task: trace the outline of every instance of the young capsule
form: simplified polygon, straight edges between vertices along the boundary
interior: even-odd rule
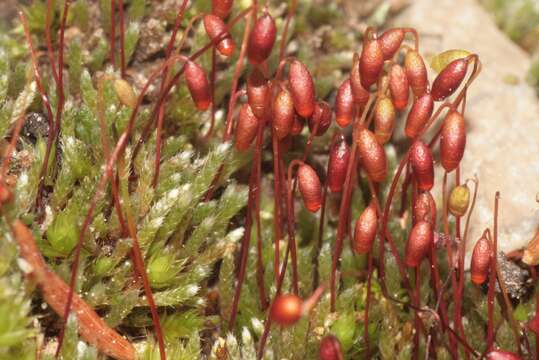
[[[425,66],[424,62],[420,54],[416,51],[411,50],[406,53],[404,63],[407,78],[414,94],[416,97],[421,96],[426,93],[428,85],[427,70]]]
[[[314,84],[310,73],[304,64],[295,59],[290,62],[288,77],[290,88],[296,112],[302,117],[307,118],[311,116],[315,107],[315,93]]]
[[[470,197],[470,192],[468,187],[465,183],[464,185],[460,185],[453,188],[450,194],[448,202],[448,210],[452,215],[460,217],[464,216],[468,208]]]
[[[274,20],[269,13],[266,12],[258,18],[254,25],[250,35],[247,50],[248,59],[251,64],[261,64],[269,57],[273,48],[275,42],[277,29]]]
[[[413,173],[417,182],[418,188],[421,191],[429,191],[432,189],[434,182],[434,169],[432,153],[427,145],[420,140],[416,140],[412,145],[410,149],[409,159]]]
[[[377,100],[374,110],[374,132],[377,140],[382,146],[389,141],[392,135],[395,125],[396,115],[395,108],[392,101],[384,95]]]
[[[384,60],[388,60],[391,59],[400,47],[404,39],[405,33],[403,29],[399,28],[393,28],[385,31],[378,39],[383,55]]]
[[[474,284],[479,285],[483,284],[487,279],[489,271],[491,258],[492,256],[492,251],[490,243],[486,237],[482,236],[477,242],[474,247],[471,259],[471,280]]]
[[[419,194],[416,199],[414,204],[413,211],[413,222],[414,224],[420,221],[425,221],[430,223],[434,227],[436,223],[436,204],[434,199],[429,191],[424,191]]]
[[[184,69],[184,74],[187,86],[191,96],[198,110],[204,111],[208,109],[212,101],[211,97],[210,86],[207,78],[202,68],[198,64],[190,60],[186,61]]]
[[[351,85],[350,79],[346,79],[341,85],[338,90],[335,101],[335,107],[336,121],[339,126],[343,128],[347,126],[352,122],[354,115],[354,102]]]
[[[269,94],[269,89],[268,82],[265,78],[261,71],[254,67],[247,80],[247,86],[246,86],[248,102],[250,106],[253,113],[257,118],[262,119],[264,112],[266,106],[267,106]]]
[[[364,254],[370,252],[372,248],[375,239],[378,226],[378,221],[375,202],[373,200],[364,210],[356,220],[353,241],[353,249],[356,254]]]
[[[212,0],[212,14],[213,14],[221,18],[221,19],[225,19],[229,14],[232,8],[233,4],[233,0]]]
[[[359,153],[362,165],[370,179],[375,182],[382,182],[385,178],[387,174],[387,158],[383,146],[377,141],[376,137],[372,132],[365,128],[359,130],[356,139]]]
[[[341,192],[345,179],[350,157],[350,149],[343,135],[340,133],[338,140],[334,143],[330,149],[327,179],[329,190],[334,193]]]
[[[321,191],[321,186],[319,178],[317,174],[314,169],[310,166],[306,164],[299,165],[298,174],[298,180],[299,190],[303,198],[304,204],[308,211],[312,212],[316,212],[320,209],[321,205],[322,198]]]
[[[328,103],[324,101],[318,101],[315,106],[315,109],[312,116],[308,120],[308,126],[310,131],[313,132],[317,123],[318,123],[318,127],[315,136],[320,136],[324,134],[327,130],[331,124],[332,116],[332,112],[330,107]]]
[[[206,32],[211,41],[219,41],[215,45],[217,50],[224,56],[227,57],[231,56],[234,50],[235,45],[227,28],[225,24],[221,18],[215,15],[211,14],[204,15],[203,21]]]
[[[468,63],[465,59],[461,58],[462,59],[457,59],[448,64],[437,76],[432,85],[431,93],[435,101],[439,101],[443,100],[452,94],[459,87],[465,76],[467,71]]]
[[[295,136],[299,135],[302,131],[305,123],[305,120],[296,114],[295,115],[293,121],[292,127],[290,133],[290,135]]]
[[[433,231],[432,226],[428,221],[419,220],[413,227],[410,233],[406,247],[405,258],[405,262],[408,267],[415,267],[419,266],[422,260],[429,254],[433,241]]]
[[[444,120],[441,131],[440,144],[441,163],[446,172],[449,172],[457,168],[464,154],[466,142],[465,122],[463,116],[456,111],[451,111]]]
[[[292,128],[295,116],[293,102],[292,97],[289,92],[285,89],[280,89],[276,96],[274,100],[273,107],[273,113],[272,126],[275,133],[278,139],[282,139],[286,137],[290,132]]]
[[[360,68],[361,84],[363,88],[368,90],[377,80],[383,68],[384,60],[383,53],[379,42],[376,39],[364,41],[363,47],[360,59]]]
[[[352,92],[353,100],[358,107],[362,107],[367,104],[369,97],[369,92],[363,88],[361,82],[361,78],[359,64],[359,56],[356,54],[354,54],[353,63],[350,75],[351,90]]]
[[[271,308],[270,312],[270,316],[273,321],[281,326],[290,326],[296,323],[301,318],[302,314],[302,308],[303,302],[301,298],[296,295],[292,294],[283,294],[276,297]]]
[[[396,110],[401,111],[405,109],[408,105],[409,93],[409,84],[408,79],[404,70],[399,64],[393,64],[390,69],[389,76],[389,87],[393,104]]]
[[[431,116],[433,111],[434,103],[431,93],[425,93],[415,99],[411,108],[408,114],[405,126],[405,133],[409,138],[413,139],[418,136],[423,129],[427,123]]]
[[[319,356],[320,360],[344,360],[343,354],[339,340],[335,336],[331,335],[326,335],[321,341],[319,351]]]
[[[244,151],[248,149],[253,141],[257,134],[258,126],[258,119],[253,113],[249,104],[243,104],[240,110],[239,117],[236,130],[236,141],[235,146],[238,151]]]
[[[135,109],[137,102],[137,97],[130,84],[126,80],[122,79],[115,79],[113,83],[113,87],[119,99],[121,104],[131,109]]]

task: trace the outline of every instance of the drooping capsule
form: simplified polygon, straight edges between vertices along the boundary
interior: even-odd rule
[[[350,77],[351,89],[353,97],[353,100],[357,106],[362,107],[366,105],[368,101],[370,95],[368,91],[364,89],[361,83],[361,78],[359,64],[359,57],[356,53],[354,55],[352,68],[350,72]]]
[[[265,109],[268,103],[269,91],[268,81],[265,78],[261,71],[256,68],[250,73],[247,82],[247,86],[246,86],[248,102],[250,106],[253,113],[257,118],[262,119]]]
[[[317,123],[318,123],[318,127],[315,136],[320,136],[324,134],[327,130],[331,124],[332,116],[332,112],[330,107],[328,103],[324,101],[318,101],[315,106],[315,109],[312,116],[308,120],[309,131],[313,132]]]
[[[409,93],[409,84],[408,79],[404,70],[399,64],[393,64],[390,69],[389,76],[389,87],[392,101],[394,106],[396,110],[401,111],[405,109],[408,105]]]
[[[368,90],[377,80],[383,68],[384,60],[383,53],[379,42],[375,39],[369,39],[365,41],[364,40],[362,52],[360,58],[360,69],[361,83],[364,89]]]
[[[408,114],[405,126],[405,133],[409,138],[413,138],[417,137],[424,128],[431,116],[433,111],[434,104],[433,99],[430,93],[425,93],[415,99],[411,108]]]
[[[307,210],[314,213],[320,209],[322,200],[321,187],[320,181],[318,176],[314,169],[310,166],[306,164],[299,165],[298,174],[298,180],[299,190],[302,196],[305,206]]]
[[[305,120],[301,117],[296,114],[294,115],[292,127],[290,133],[290,135],[295,136],[299,135],[302,131],[305,123]]]
[[[248,59],[251,64],[261,64],[269,57],[273,48],[275,42],[277,29],[274,20],[268,12],[264,12],[264,14],[258,18],[254,25],[250,35],[247,50]]]
[[[405,33],[402,28],[393,28],[387,30],[378,38],[381,48],[383,55],[384,60],[388,60],[391,59],[400,47],[404,39]]]
[[[211,97],[210,86],[206,75],[201,67],[196,63],[192,61],[188,60],[185,64],[184,70],[184,74],[186,82],[188,89],[197,109],[203,111],[208,109],[212,101]]]
[[[232,8],[233,4],[233,0],[212,0],[212,13],[222,19],[225,19],[229,14]]]
[[[382,95],[377,101],[375,105],[374,112],[374,132],[377,139],[379,143],[383,145],[389,141],[393,133],[395,125],[396,115],[395,108],[391,99],[386,96]]]
[[[236,140],[235,145],[236,149],[240,151],[244,151],[248,149],[256,136],[258,128],[258,119],[253,113],[249,104],[243,104],[240,110],[238,121],[236,129]]]
[[[313,80],[311,75],[307,68],[303,63],[296,59],[295,59],[290,62],[288,76],[290,87],[290,91],[292,95],[296,112],[302,117],[307,118],[311,116],[315,107],[315,90]]]
[[[382,182],[385,178],[387,174],[387,158],[383,147],[377,140],[375,135],[370,130],[363,128],[358,131],[356,140],[361,163],[370,179],[375,182]]]
[[[412,145],[410,149],[409,159],[411,167],[417,182],[418,189],[421,191],[429,191],[432,189],[434,182],[434,167],[432,154],[430,148],[425,143],[420,140],[416,140]]]
[[[329,190],[334,193],[342,191],[342,189],[345,179],[350,157],[350,149],[343,135],[341,133],[338,138],[330,148],[327,179]]]
[[[278,92],[274,100],[273,105],[273,110],[272,127],[279,140],[285,138],[290,132],[292,128],[295,116],[292,96],[290,94],[286,89],[281,88]]]
[[[500,350],[495,350],[488,352],[486,355],[486,360],[522,360],[522,358],[516,354],[515,354],[511,352]]]
[[[443,100],[452,94],[461,84],[466,74],[468,65],[467,60],[460,58],[462,59],[457,59],[448,64],[438,75],[432,84],[431,93],[435,101],[439,101]]]
[[[433,230],[432,226],[429,222],[421,220],[416,223],[413,227],[408,238],[408,241],[406,245],[405,258],[405,262],[408,267],[415,267],[419,266],[422,260],[429,254],[433,241]]]
[[[483,284],[486,280],[489,273],[490,263],[492,256],[492,251],[490,243],[486,237],[482,236],[475,244],[471,259],[471,280],[474,284],[479,285]]]
[[[426,93],[428,85],[427,70],[424,63],[423,59],[417,51],[411,50],[406,53],[404,63],[406,74],[410,85],[415,96],[421,96]]]
[[[425,221],[430,223],[434,227],[436,223],[436,213],[437,213],[435,201],[429,190],[419,193],[414,203],[413,210],[413,222],[414,224],[420,221]]]
[[[440,142],[440,147],[441,163],[444,169],[448,172],[456,169],[463,157],[466,143],[465,121],[463,116],[456,111],[450,111],[444,120],[441,131]]]
[[[448,209],[451,214],[459,217],[464,216],[468,208],[470,197],[470,192],[468,186],[464,184],[454,187],[451,192],[448,201]]]
[[[352,122],[354,115],[354,102],[351,85],[350,79],[346,79],[341,85],[338,90],[335,101],[335,107],[336,121],[339,126],[343,128],[347,126]]]
[[[376,236],[378,225],[378,221],[375,202],[371,200],[371,203],[367,206],[356,220],[353,241],[353,249],[356,254],[364,254],[370,252],[372,248]]]
[[[343,354],[339,340],[335,336],[331,335],[326,335],[321,341],[319,351],[319,356],[320,360],[344,360]]]
[[[222,19],[218,16],[211,14],[206,14],[203,19],[204,26],[207,34],[210,39],[215,42],[216,49],[224,56],[228,57],[232,55],[235,45],[227,28],[225,24]]]
[[[302,299],[296,295],[292,294],[281,294],[276,297],[272,305],[270,312],[270,316],[273,322],[277,323],[281,326],[290,326],[296,323],[301,318],[302,314]]]

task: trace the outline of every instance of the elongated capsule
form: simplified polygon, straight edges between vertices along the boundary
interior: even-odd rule
[[[248,59],[251,64],[261,64],[269,57],[273,48],[275,42],[277,29],[274,20],[268,12],[264,12],[264,14],[258,18],[254,25],[250,35],[247,50]]]
[[[413,138],[417,137],[424,128],[431,116],[433,111],[434,103],[433,99],[430,93],[425,93],[415,99],[411,108],[408,114],[405,127],[405,133],[409,138]]]
[[[486,360],[522,360],[522,358],[516,354],[515,354],[511,352],[500,350],[493,350],[486,354]]]
[[[435,101],[439,101],[443,100],[452,94],[461,84],[466,74],[468,65],[467,60],[460,58],[462,59],[457,59],[448,64],[437,76],[432,85],[431,93]]]
[[[233,0],[212,0],[212,14],[216,15],[222,19],[224,19],[229,15],[233,5]]]
[[[376,236],[378,225],[378,221],[375,202],[371,200],[371,203],[367,206],[356,220],[353,241],[353,249],[356,254],[364,254],[370,252],[372,248]]]
[[[290,132],[292,128],[295,116],[293,102],[292,97],[289,92],[285,89],[280,89],[276,96],[274,100],[273,107],[273,112],[272,127],[279,140],[285,138]]]
[[[392,136],[395,125],[396,115],[395,108],[391,99],[386,96],[382,95],[377,101],[374,110],[374,131],[377,141],[382,145],[388,142]]]
[[[472,255],[470,272],[471,270],[471,280],[474,284],[479,285],[483,284],[486,280],[488,276],[490,266],[490,262],[492,257],[492,251],[490,243],[486,237],[482,236],[476,243]]]
[[[329,158],[327,180],[330,191],[334,193],[342,191],[342,189],[345,179],[350,157],[350,149],[343,135],[340,133],[338,140],[334,143],[330,149]]]
[[[343,354],[339,340],[335,336],[331,335],[326,335],[321,341],[319,351],[319,356],[320,360],[344,360]]]
[[[265,78],[261,71],[256,68],[250,73],[247,82],[247,94],[248,102],[250,106],[253,113],[257,118],[262,119],[264,112],[265,108],[268,104],[269,90],[268,82]]]
[[[433,232],[432,225],[428,222],[420,220],[413,227],[408,238],[408,241],[406,245],[405,262],[408,267],[415,267],[419,266],[422,260],[429,254],[433,241]]]
[[[236,129],[236,141],[235,145],[236,149],[240,151],[244,151],[248,149],[253,141],[257,134],[258,126],[258,119],[253,113],[249,104],[243,104],[240,110],[238,121]]]
[[[361,83],[361,78],[359,64],[359,57],[356,53],[354,55],[352,68],[350,74],[350,79],[352,94],[354,103],[360,107],[364,107],[367,103],[370,95],[368,91],[364,89]]]
[[[115,79],[113,83],[113,87],[121,103],[131,109],[135,109],[137,102],[137,97],[130,84],[126,80],[122,79]]]
[[[453,188],[450,194],[448,202],[448,209],[451,214],[455,216],[460,216],[458,217],[464,216],[468,208],[470,197],[470,192],[468,186],[464,184]]]
[[[299,135],[302,131],[305,124],[305,120],[301,117],[296,114],[294,115],[292,127],[290,133],[290,135],[295,136]]]
[[[297,113],[302,117],[307,118],[311,116],[315,107],[315,91],[312,77],[306,66],[298,60],[295,59],[290,62],[288,76],[292,97],[294,101],[294,106]]]
[[[184,75],[188,89],[197,109],[203,111],[208,109],[212,101],[211,97],[210,86],[207,78],[202,68],[198,64],[190,60],[185,62],[185,71]]]
[[[217,50],[224,56],[228,57],[231,56],[235,48],[235,45],[227,28],[225,24],[221,18],[215,15],[211,14],[204,15],[203,21],[206,32],[211,41],[218,41],[215,45]]]
[[[315,136],[320,136],[324,134],[327,130],[331,124],[332,116],[332,112],[330,107],[328,103],[324,101],[318,101],[315,106],[315,109],[312,116],[308,120],[309,131],[313,132],[317,123],[318,123],[318,127]]]
[[[359,130],[356,139],[359,153],[362,165],[370,179],[375,182],[382,182],[385,178],[387,174],[387,158],[383,146],[377,141],[376,137],[372,132],[365,128]]]
[[[419,191],[429,191],[432,189],[434,182],[434,167],[432,154],[429,147],[425,143],[420,140],[417,140],[411,145],[409,159],[418,187]]]
[[[336,121],[339,126],[343,128],[347,126],[352,122],[354,115],[354,102],[351,85],[350,79],[346,79],[341,85],[338,90],[335,101],[335,107]]]
[[[302,314],[302,306],[303,302],[301,298],[296,295],[292,294],[283,294],[276,297],[272,305],[270,312],[270,316],[273,322],[277,323],[281,326],[290,326],[296,323],[301,318]]]
[[[444,169],[448,172],[456,169],[463,157],[466,143],[465,121],[463,116],[456,111],[451,111],[444,120],[441,131],[440,144],[441,163]]]
[[[383,53],[380,44],[377,39],[373,39],[364,41],[363,46],[362,52],[360,58],[360,67],[361,83],[364,89],[368,89],[377,81],[380,74],[383,68],[384,60]]]
[[[389,87],[393,104],[396,110],[401,111],[405,109],[408,105],[409,93],[409,83],[404,69],[398,64],[393,64],[390,69],[389,76]]]
[[[317,174],[314,169],[310,166],[306,164],[299,165],[298,174],[298,181],[299,189],[303,199],[305,206],[307,210],[314,213],[320,209],[321,205],[322,198],[321,191],[321,186],[319,178]]]
[[[424,62],[421,56],[417,51],[411,50],[406,53],[404,63],[406,74],[410,85],[415,96],[420,96],[426,93],[428,85],[427,70],[425,66]]]
[[[404,39],[405,33],[403,29],[399,28],[393,28],[385,31],[378,39],[383,55],[384,60],[388,60],[391,59],[400,47]]]
[[[436,223],[436,204],[434,199],[429,191],[424,191],[419,194],[416,199],[414,204],[413,211],[413,222],[414,224],[420,221],[425,221],[430,223],[434,227]]]

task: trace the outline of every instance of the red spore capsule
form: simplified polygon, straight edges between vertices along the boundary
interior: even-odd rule
[[[388,60],[391,59],[400,47],[404,39],[405,33],[403,29],[399,28],[394,28],[385,31],[378,39],[383,55],[384,60]]]
[[[475,244],[471,259],[471,280],[474,284],[479,285],[483,284],[487,279],[489,272],[490,264],[492,253],[491,245],[487,238],[483,236]]]
[[[236,141],[235,145],[236,149],[240,151],[244,151],[248,149],[256,136],[258,128],[258,119],[253,113],[249,104],[243,104],[240,110],[239,117],[236,130]]]
[[[405,135],[412,139],[418,136],[425,126],[432,115],[434,103],[431,94],[426,93],[416,98],[407,117],[405,128]]]
[[[465,59],[456,59],[447,65],[437,76],[432,85],[431,93],[435,101],[439,101],[443,100],[452,94],[460,85],[466,75],[468,63]]]
[[[247,94],[248,102],[250,106],[253,113],[257,118],[262,119],[264,112],[265,108],[268,104],[269,90],[268,82],[263,75],[261,71],[255,68],[250,74],[247,80]]]
[[[374,132],[377,139],[379,143],[383,145],[389,141],[392,135],[395,125],[396,115],[395,108],[392,101],[387,97],[382,95],[377,101],[374,110]]]
[[[302,299],[295,295],[291,294],[283,294],[276,297],[271,308],[270,312],[270,316],[273,321],[281,326],[290,326],[296,323],[301,318],[302,314]]]
[[[330,191],[334,193],[342,191],[342,189],[345,179],[350,157],[350,149],[343,135],[340,133],[338,140],[334,143],[330,149],[327,180]]]
[[[401,66],[397,64],[392,64],[389,74],[389,87],[391,95],[392,100],[396,110],[401,111],[405,109],[408,104],[409,94],[409,84],[408,79],[404,70]]]
[[[417,267],[428,254],[433,243],[433,232],[432,225],[425,221],[418,221],[413,227],[409,236],[406,247],[405,262],[408,267]]]
[[[427,70],[425,66],[424,62],[420,54],[416,51],[410,50],[412,51],[408,51],[405,57],[404,64],[407,77],[410,85],[415,96],[420,96],[426,93],[428,85]]]
[[[356,254],[364,254],[370,252],[372,248],[375,239],[378,226],[378,221],[375,202],[372,200],[368,207],[365,208],[356,221],[353,242],[353,249]]]
[[[327,130],[331,124],[332,114],[331,108],[327,102],[323,101],[318,101],[315,106],[315,109],[312,116],[308,120],[309,131],[313,132],[315,128],[315,124],[319,123],[315,136],[320,136],[324,134]]]
[[[186,82],[188,89],[197,109],[203,111],[208,109],[212,101],[211,96],[209,83],[205,74],[203,70],[199,65],[194,62],[189,60],[190,61],[186,61],[184,69],[185,73],[184,74]]]
[[[266,12],[261,16],[259,17],[254,25],[250,35],[247,50],[248,59],[251,64],[262,64],[270,55],[274,45],[276,37],[276,27],[274,19]]]
[[[305,120],[299,116],[297,115],[295,115],[290,133],[292,136],[296,136],[300,134],[302,132],[305,122]]]
[[[291,61],[289,68],[288,76],[290,87],[290,91],[292,95],[296,112],[302,117],[307,118],[311,116],[315,107],[315,93],[314,84],[310,73],[304,64],[295,59]]]
[[[222,55],[227,57],[231,56],[234,50],[235,45],[225,24],[221,18],[213,14],[209,14],[204,16],[203,20],[205,29],[208,36],[212,41],[218,41],[215,45],[217,49]]]
[[[362,165],[370,179],[375,182],[382,182],[385,178],[387,174],[387,160],[383,146],[378,142],[375,135],[367,129],[364,128],[359,131],[356,139],[359,153]]]
[[[276,96],[274,100],[273,107],[273,112],[272,127],[279,140],[285,138],[290,132],[292,128],[295,114],[294,111],[293,101],[292,97],[288,91],[284,89],[280,89]]]
[[[409,158],[412,169],[417,182],[418,188],[421,191],[428,191],[432,189],[434,182],[434,171],[432,154],[428,146],[420,140],[417,140],[411,145]]]
[[[319,351],[319,356],[320,360],[342,360],[344,359],[340,343],[338,339],[334,335],[329,335],[324,337],[321,341]]]
[[[486,359],[489,360],[522,360],[522,358],[516,354],[515,354],[511,352],[500,350],[493,350],[486,354]]]
[[[466,143],[465,121],[463,116],[456,111],[451,111],[444,120],[442,127],[440,141],[440,147],[441,163],[445,170],[449,172],[456,169],[463,157]]]
[[[384,60],[383,53],[380,45],[377,39],[364,41],[361,55],[360,60],[360,67],[361,83],[364,89],[369,89],[372,84],[376,83],[381,72],[383,68]]]
[[[232,8],[233,4],[233,0],[212,0],[212,13],[222,19],[225,19],[229,14]]]
[[[314,169],[310,166],[306,164],[299,165],[298,174],[298,180],[299,190],[303,198],[304,204],[308,211],[313,212],[313,213],[319,210],[321,206],[322,197],[321,192],[321,186],[319,178],[317,174]]]
[[[343,128],[347,126],[352,122],[354,114],[354,102],[351,85],[350,79],[346,79],[341,85],[338,90],[335,101],[335,107],[336,121],[339,126]]]
[[[361,78],[359,64],[359,57],[355,53],[352,68],[350,74],[350,79],[352,94],[354,103],[360,107],[364,107],[367,103],[369,98],[369,92],[363,88],[361,82]]]
[[[414,204],[413,211],[413,222],[414,224],[420,221],[426,221],[430,223],[434,227],[436,223],[436,204],[434,199],[429,191],[425,191],[418,195]]]

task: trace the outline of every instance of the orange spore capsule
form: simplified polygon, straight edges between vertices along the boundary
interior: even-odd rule
[[[232,8],[233,4],[233,0],[212,0],[212,13],[222,19],[225,19],[229,14]]]
[[[330,148],[329,158],[327,180],[328,186],[331,192],[335,193],[341,191],[345,180],[347,170],[350,157],[350,149],[343,135],[340,134],[337,141]]]
[[[437,213],[435,200],[434,199],[429,191],[425,191],[420,193],[417,197],[414,204],[413,211],[413,222],[414,224],[420,221],[426,221],[430,223],[434,227],[436,223],[436,213]]]
[[[290,91],[292,95],[296,112],[302,117],[307,118],[311,116],[314,111],[315,105],[315,90],[313,80],[310,73],[304,64],[298,60],[295,59],[290,62],[288,77],[290,87]]]
[[[278,92],[274,100],[273,107],[273,113],[272,126],[275,133],[278,139],[282,139],[286,137],[290,132],[292,128],[295,116],[292,96],[290,94],[286,89],[281,88]]]
[[[188,89],[197,109],[203,111],[208,109],[212,101],[211,96],[210,88],[208,80],[203,70],[199,65],[194,62],[189,60],[190,61],[186,61],[184,69],[185,73],[184,74],[186,82]]]
[[[352,94],[354,103],[360,107],[364,107],[367,103],[369,98],[369,92],[363,88],[361,82],[361,78],[359,64],[359,57],[355,53],[352,68],[350,74],[350,79]]]
[[[217,50],[224,56],[228,57],[231,56],[235,48],[235,45],[225,24],[221,18],[217,16],[212,14],[204,15],[203,21],[206,32],[211,41],[218,41],[215,45]]]
[[[420,96],[426,93],[428,85],[427,70],[425,66],[424,62],[420,54],[417,51],[411,50],[406,53],[404,63],[406,75],[408,79],[410,85],[415,96]]]
[[[372,84],[376,83],[383,68],[384,60],[383,53],[379,42],[376,39],[364,41],[359,66],[361,78],[361,83],[364,89],[369,89]]]
[[[370,252],[375,239],[378,226],[378,221],[375,202],[371,201],[371,203],[367,206],[356,220],[353,241],[353,249],[356,254],[364,254]]]
[[[240,151],[244,151],[248,149],[256,136],[258,128],[258,119],[253,113],[249,104],[243,104],[240,110],[239,117],[236,129],[236,141],[235,145],[236,149]]]
[[[303,198],[304,204],[308,211],[313,212],[313,213],[319,210],[321,206],[322,197],[321,192],[321,184],[318,176],[314,169],[310,166],[306,164],[299,165],[298,174],[298,180],[299,190]]]
[[[414,225],[411,231],[406,245],[405,262],[408,267],[415,267],[419,266],[422,260],[429,254],[433,241],[433,230],[432,225],[428,222],[420,220]]]
[[[290,133],[290,135],[295,136],[299,135],[302,131],[305,124],[305,120],[296,114],[294,117],[292,127]]]
[[[417,182],[418,189],[421,191],[428,191],[432,189],[434,182],[434,167],[432,154],[429,147],[425,143],[420,140],[416,140],[412,145],[410,149],[409,159],[413,173]]]
[[[404,39],[405,34],[403,29],[399,28],[394,28],[386,31],[378,38],[383,55],[384,60],[388,60],[391,59],[400,47]]]
[[[516,354],[515,354],[511,352],[500,350],[493,350],[486,354],[486,359],[489,360],[522,360],[522,358]]]
[[[261,71],[256,68],[249,74],[246,87],[248,102],[254,115],[258,118],[261,119],[263,116],[265,108],[268,104],[269,90],[268,82],[263,75]]]
[[[283,294],[276,297],[271,308],[270,312],[270,316],[273,321],[281,326],[290,326],[296,323],[301,318],[302,314],[302,299],[297,296],[293,294]]]
[[[354,115],[354,102],[351,85],[350,79],[346,79],[341,85],[338,90],[335,101],[335,107],[336,121],[339,126],[343,128],[347,126],[352,122]]]
[[[319,356],[320,360],[342,360],[344,359],[340,343],[338,339],[334,335],[329,335],[324,337],[321,341],[319,351]]]
[[[377,101],[374,110],[374,131],[376,138],[380,144],[384,144],[388,142],[392,135],[395,126],[396,114],[395,109],[392,100],[385,96],[381,96]]]
[[[466,143],[465,121],[463,116],[456,111],[451,111],[444,120],[441,131],[440,144],[441,163],[445,170],[449,172],[456,169],[463,157]]]
[[[324,101],[318,101],[315,106],[315,109],[312,116],[308,120],[309,131],[313,132],[317,123],[319,123],[315,136],[320,136],[324,134],[327,130],[331,124],[332,116],[332,112],[330,107],[328,103]]]
[[[443,100],[452,94],[459,87],[465,76],[467,71],[468,63],[465,59],[456,59],[447,65],[437,76],[432,85],[431,93],[435,101],[439,101]]]
[[[418,136],[425,126],[430,118],[433,112],[434,102],[432,97],[430,93],[425,93],[415,99],[406,120],[405,131],[406,136],[413,139]]]
[[[409,84],[408,79],[404,70],[401,65],[396,64],[392,64],[389,74],[389,87],[391,95],[392,100],[396,110],[401,111],[405,109],[408,104],[409,94]]]
[[[492,253],[491,245],[487,238],[483,236],[475,244],[471,259],[471,280],[474,284],[479,285],[483,284],[487,279],[489,272],[490,264]]]
[[[251,64],[261,64],[269,57],[273,48],[275,42],[277,29],[274,20],[269,13],[266,12],[258,18],[254,25],[250,35],[247,50],[248,59]]]
[[[370,179],[375,182],[382,182],[385,178],[387,174],[387,158],[383,146],[377,141],[376,137],[372,132],[365,128],[359,130],[356,139],[359,153],[362,165]]]

